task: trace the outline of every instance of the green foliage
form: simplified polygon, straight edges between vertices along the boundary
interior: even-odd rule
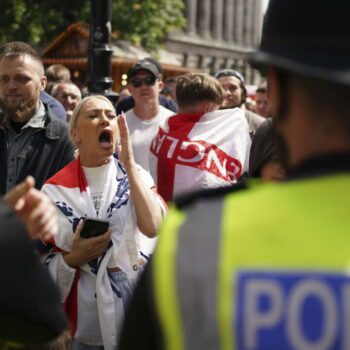
[[[44,46],[66,29],[69,24],[76,22],[89,22],[90,16],[90,0],[0,0],[0,43],[16,40],[24,41],[36,46]],[[149,50],[155,51],[162,45],[164,38],[169,31],[175,28],[181,28],[184,24],[183,10],[184,5],[182,0],[112,0],[113,13],[112,18],[112,29],[117,32],[117,38],[128,40]]]
[[[183,15],[184,3],[182,0],[129,0],[115,0],[112,2],[113,10],[112,29],[117,32],[120,38],[130,41],[137,45],[140,45],[151,51],[156,51],[162,44],[165,36],[172,30],[178,28],[182,28],[186,22]]]
[[[74,22],[87,20],[89,17],[89,0],[37,0],[33,1],[19,0],[0,0],[0,42],[3,43],[9,41],[24,41],[36,46],[46,44],[63,31],[64,31],[69,24]]]

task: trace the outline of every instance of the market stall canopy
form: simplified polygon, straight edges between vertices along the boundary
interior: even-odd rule
[[[45,66],[56,64],[63,64],[70,68],[73,74],[74,80],[79,80],[82,85],[87,78],[89,38],[89,26],[85,23],[75,23],[68,26],[67,29],[56,38],[43,50],[42,55]],[[125,74],[130,66],[139,60],[151,56],[151,54],[142,48],[134,45],[129,42],[121,40],[116,40],[112,38],[111,47],[113,51],[112,58],[112,72],[114,81],[113,90],[119,90],[122,82],[122,75]],[[186,72],[193,71],[193,69],[181,66],[181,57],[164,49],[160,49],[156,58],[162,64],[164,79],[174,76],[180,75]]]

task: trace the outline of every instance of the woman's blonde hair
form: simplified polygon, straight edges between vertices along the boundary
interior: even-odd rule
[[[82,99],[77,105],[73,112],[70,122],[70,128],[71,130],[76,127],[77,121],[80,114],[82,108],[85,104],[87,102],[93,99],[98,98],[96,99],[101,99],[108,102],[113,108],[114,111],[114,107],[110,100],[102,95],[91,95]]]

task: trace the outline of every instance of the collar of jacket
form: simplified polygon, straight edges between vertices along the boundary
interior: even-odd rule
[[[44,104],[46,112],[45,132],[45,136],[49,139],[54,140],[59,139],[60,135],[60,131],[61,127],[60,126],[61,122],[47,104]]]
[[[48,105],[43,103],[46,112],[45,115],[45,135],[48,139],[52,140],[56,140],[59,139],[60,135],[60,126],[61,122],[50,108]],[[4,113],[2,111],[0,114],[0,129],[4,129],[5,127]]]

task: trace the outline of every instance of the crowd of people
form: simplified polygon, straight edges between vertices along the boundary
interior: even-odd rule
[[[251,64],[266,75],[268,81],[257,88],[254,103],[250,102],[244,77],[238,70],[222,69],[213,76],[203,73],[189,73],[163,81],[162,66],[150,56],[129,67],[127,82],[116,105],[103,95],[85,95],[72,80],[69,69],[61,64],[44,68],[40,55],[28,43],[10,42],[0,45],[0,189],[1,261],[5,269],[4,286],[0,293],[0,344],[3,348],[92,350],[139,349],[350,349],[346,334],[350,301],[347,276],[350,223],[348,219],[350,136],[348,109],[349,85],[347,51],[349,32],[345,15],[350,8],[346,2],[309,0],[301,13],[299,1],[271,0],[265,20],[260,49],[250,59]],[[323,26],[326,18],[335,21],[330,29]]]

